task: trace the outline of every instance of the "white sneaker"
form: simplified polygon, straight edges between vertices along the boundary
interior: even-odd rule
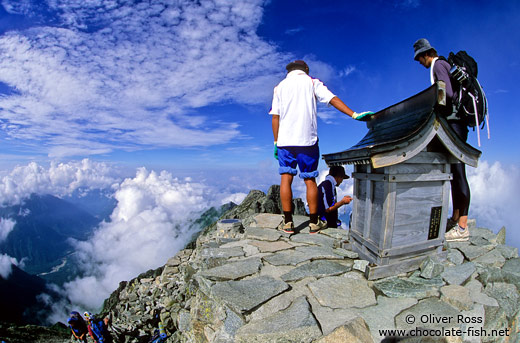
[[[457,226],[445,234],[445,238],[447,242],[457,242],[468,241],[469,239],[469,231],[467,228],[463,231],[457,224]]]
[[[319,221],[315,224],[313,223],[309,223],[309,233],[311,234],[315,234],[319,232],[319,231],[327,228],[328,226],[327,222],[320,219],[317,220]]]

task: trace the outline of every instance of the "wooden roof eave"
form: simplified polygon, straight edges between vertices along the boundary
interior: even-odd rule
[[[449,126],[445,118],[438,117],[436,122],[440,124],[437,131],[437,135],[442,143],[451,154],[454,157],[461,162],[474,167],[478,167],[478,161],[482,153],[480,150],[474,148],[470,145],[462,141],[459,137]]]

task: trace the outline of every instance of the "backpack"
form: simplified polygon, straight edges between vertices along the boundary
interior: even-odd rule
[[[450,52],[448,59],[442,58],[451,65],[450,74],[451,83],[454,93],[458,95],[454,99],[454,103],[457,115],[466,122],[469,127],[479,127],[483,129],[487,121],[488,140],[490,138],[488,109],[488,105],[486,96],[477,78],[478,72],[478,66],[475,60],[464,51],[460,51],[455,54]],[[477,130],[478,140],[478,144],[480,147],[480,132]]]
[[[91,326],[92,331],[97,338],[97,342],[101,343],[106,341],[105,340],[106,332],[103,321],[101,320],[92,319],[90,324]]]

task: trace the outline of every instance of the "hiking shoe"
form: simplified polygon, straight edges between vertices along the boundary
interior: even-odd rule
[[[323,221],[320,219],[317,220],[319,221],[315,224],[313,223],[309,223],[309,233],[311,234],[315,234],[319,232],[319,231],[327,228],[328,227],[327,222]]]
[[[446,228],[446,232],[447,232],[453,229],[458,225],[458,221],[451,219],[453,218],[448,218]]]
[[[293,234],[294,232],[294,223],[291,221],[286,223],[283,221],[279,224],[278,229],[284,232],[289,234]]]
[[[445,238],[447,242],[457,242],[468,241],[469,239],[469,231],[468,229],[462,230],[457,224],[457,226],[445,234]]]

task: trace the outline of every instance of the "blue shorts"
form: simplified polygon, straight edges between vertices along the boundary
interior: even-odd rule
[[[313,146],[308,146],[302,147],[298,146],[282,147],[278,147],[279,174],[287,174],[296,175],[297,171],[296,167],[298,166],[300,173],[299,177],[303,179],[312,178],[316,178],[319,174],[317,169],[318,167],[320,155],[318,143],[317,141]]]

